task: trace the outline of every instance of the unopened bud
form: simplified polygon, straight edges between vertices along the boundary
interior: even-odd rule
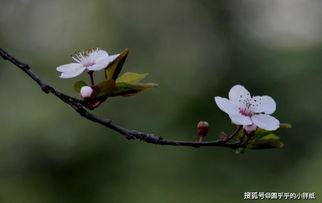
[[[199,136],[205,137],[207,135],[209,126],[208,122],[204,121],[199,121],[198,125],[197,126],[197,131]]]
[[[243,127],[245,131],[248,135],[252,135],[256,132],[257,126],[254,124],[250,125],[244,125]]]
[[[92,97],[94,91],[93,90],[90,86],[83,86],[80,91],[80,95],[84,100],[89,99]]]

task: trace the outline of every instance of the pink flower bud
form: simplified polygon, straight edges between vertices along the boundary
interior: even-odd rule
[[[246,132],[248,135],[252,135],[256,132],[257,126],[254,124],[250,125],[244,125],[243,127]]]
[[[198,135],[203,137],[207,135],[209,126],[208,122],[204,121],[199,121],[198,126],[197,124],[197,129]]]
[[[83,86],[80,91],[80,95],[84,100],[87,99],[91,98],[93,94],[94,91],[93,90],[90,86]]]

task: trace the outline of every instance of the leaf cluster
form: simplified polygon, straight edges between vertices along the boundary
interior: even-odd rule
[[[140,82],[149,74],[145,73],[142,74],[133,72],[125,72],[124,74],[120,75],[122,69],[129,52],[126,48],[116,59],[105,68],[105,80],[102,81],[96,84],[91,86],[94,91],[95,102],[99,102],[100,103],[104,101],[109,97],[120,96],[131,96],[151,88],[158,87],[157,83],[144,83]],[[81,88],[88,85],[87,83],[81,80],[74,83],[74,89],[76,92],[80,92]]]

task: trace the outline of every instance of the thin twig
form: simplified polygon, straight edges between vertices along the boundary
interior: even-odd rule
[[[31,71],[31,68],[26,64],[21,62],[7,52],[0,48],[0,56],[5,60],[9,61],[23,71],[40,86],[42,90],[46,93],[50,93],[56,96],[62,101],[70,106],[83,117],[93,122],[98,123],[117,132],[122,135],[129,140],[134,139],[142,140],[147,143],[162,145],[179,146],[199,147],[208,146],[213,146],[230,148],[235,149],[240,147],[239,142],[229,143],[225,142],[227,141],[218,140],[206,142],[192,141],[181,141],[165,139],[161,137],[150,134],[128,129],[113,123],[110,119],[105,119],[98,117],[91,113],[86,110],[87,106],[85,102],[67,95],[57,90],[51,86],[41,79],[38,75]],[[236,131],[230,136],[232,137],[237,134],[240,129],[236,133]]]
[[[93,71],[89,71],[88,73],[90,77],[91,84],[93,87],[94,83],[94,79],[93,74],[94,72]]]
[[[238,126],[236,130],[224,141],[227,142],[228,142],[235,137],[242,128],[241,124],[240,126]]]
[[[248,145],[249,141],[253,138],[254,134],[255,133],[249,134],[246,133],[246,135],[247,139],[239,144],[241,145],[239,146],[246,147]]]

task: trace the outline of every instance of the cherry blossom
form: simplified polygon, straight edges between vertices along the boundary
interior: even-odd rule
[[[78,52],[71,58],[77,62],[75,63],[71,63],[59,66],[55,69],[59,72],[61,72],[60,78],[72,78],[77,76],[84,72],[94,71],[98,71],[104,69],[120,55],[118,54],[113,55],[109,55],[106,51],[98,49],[90,49],[90,50]]]
[[[256,126],[266,130],[272,131],[278,129],[280,123],[277,119],[270,115],[275,112],[276,108],[276,104],[273,98],[269,96],[255,96],[251,97],[249,91],[244,87],[240,85],[236,85],[231,88],[228,95],[229,99],[217,96],[214,98],[217,105],[221,110],[228,114],[233,123],[239,125],[243,125],[244,129],[249,133],[256,130]]]

